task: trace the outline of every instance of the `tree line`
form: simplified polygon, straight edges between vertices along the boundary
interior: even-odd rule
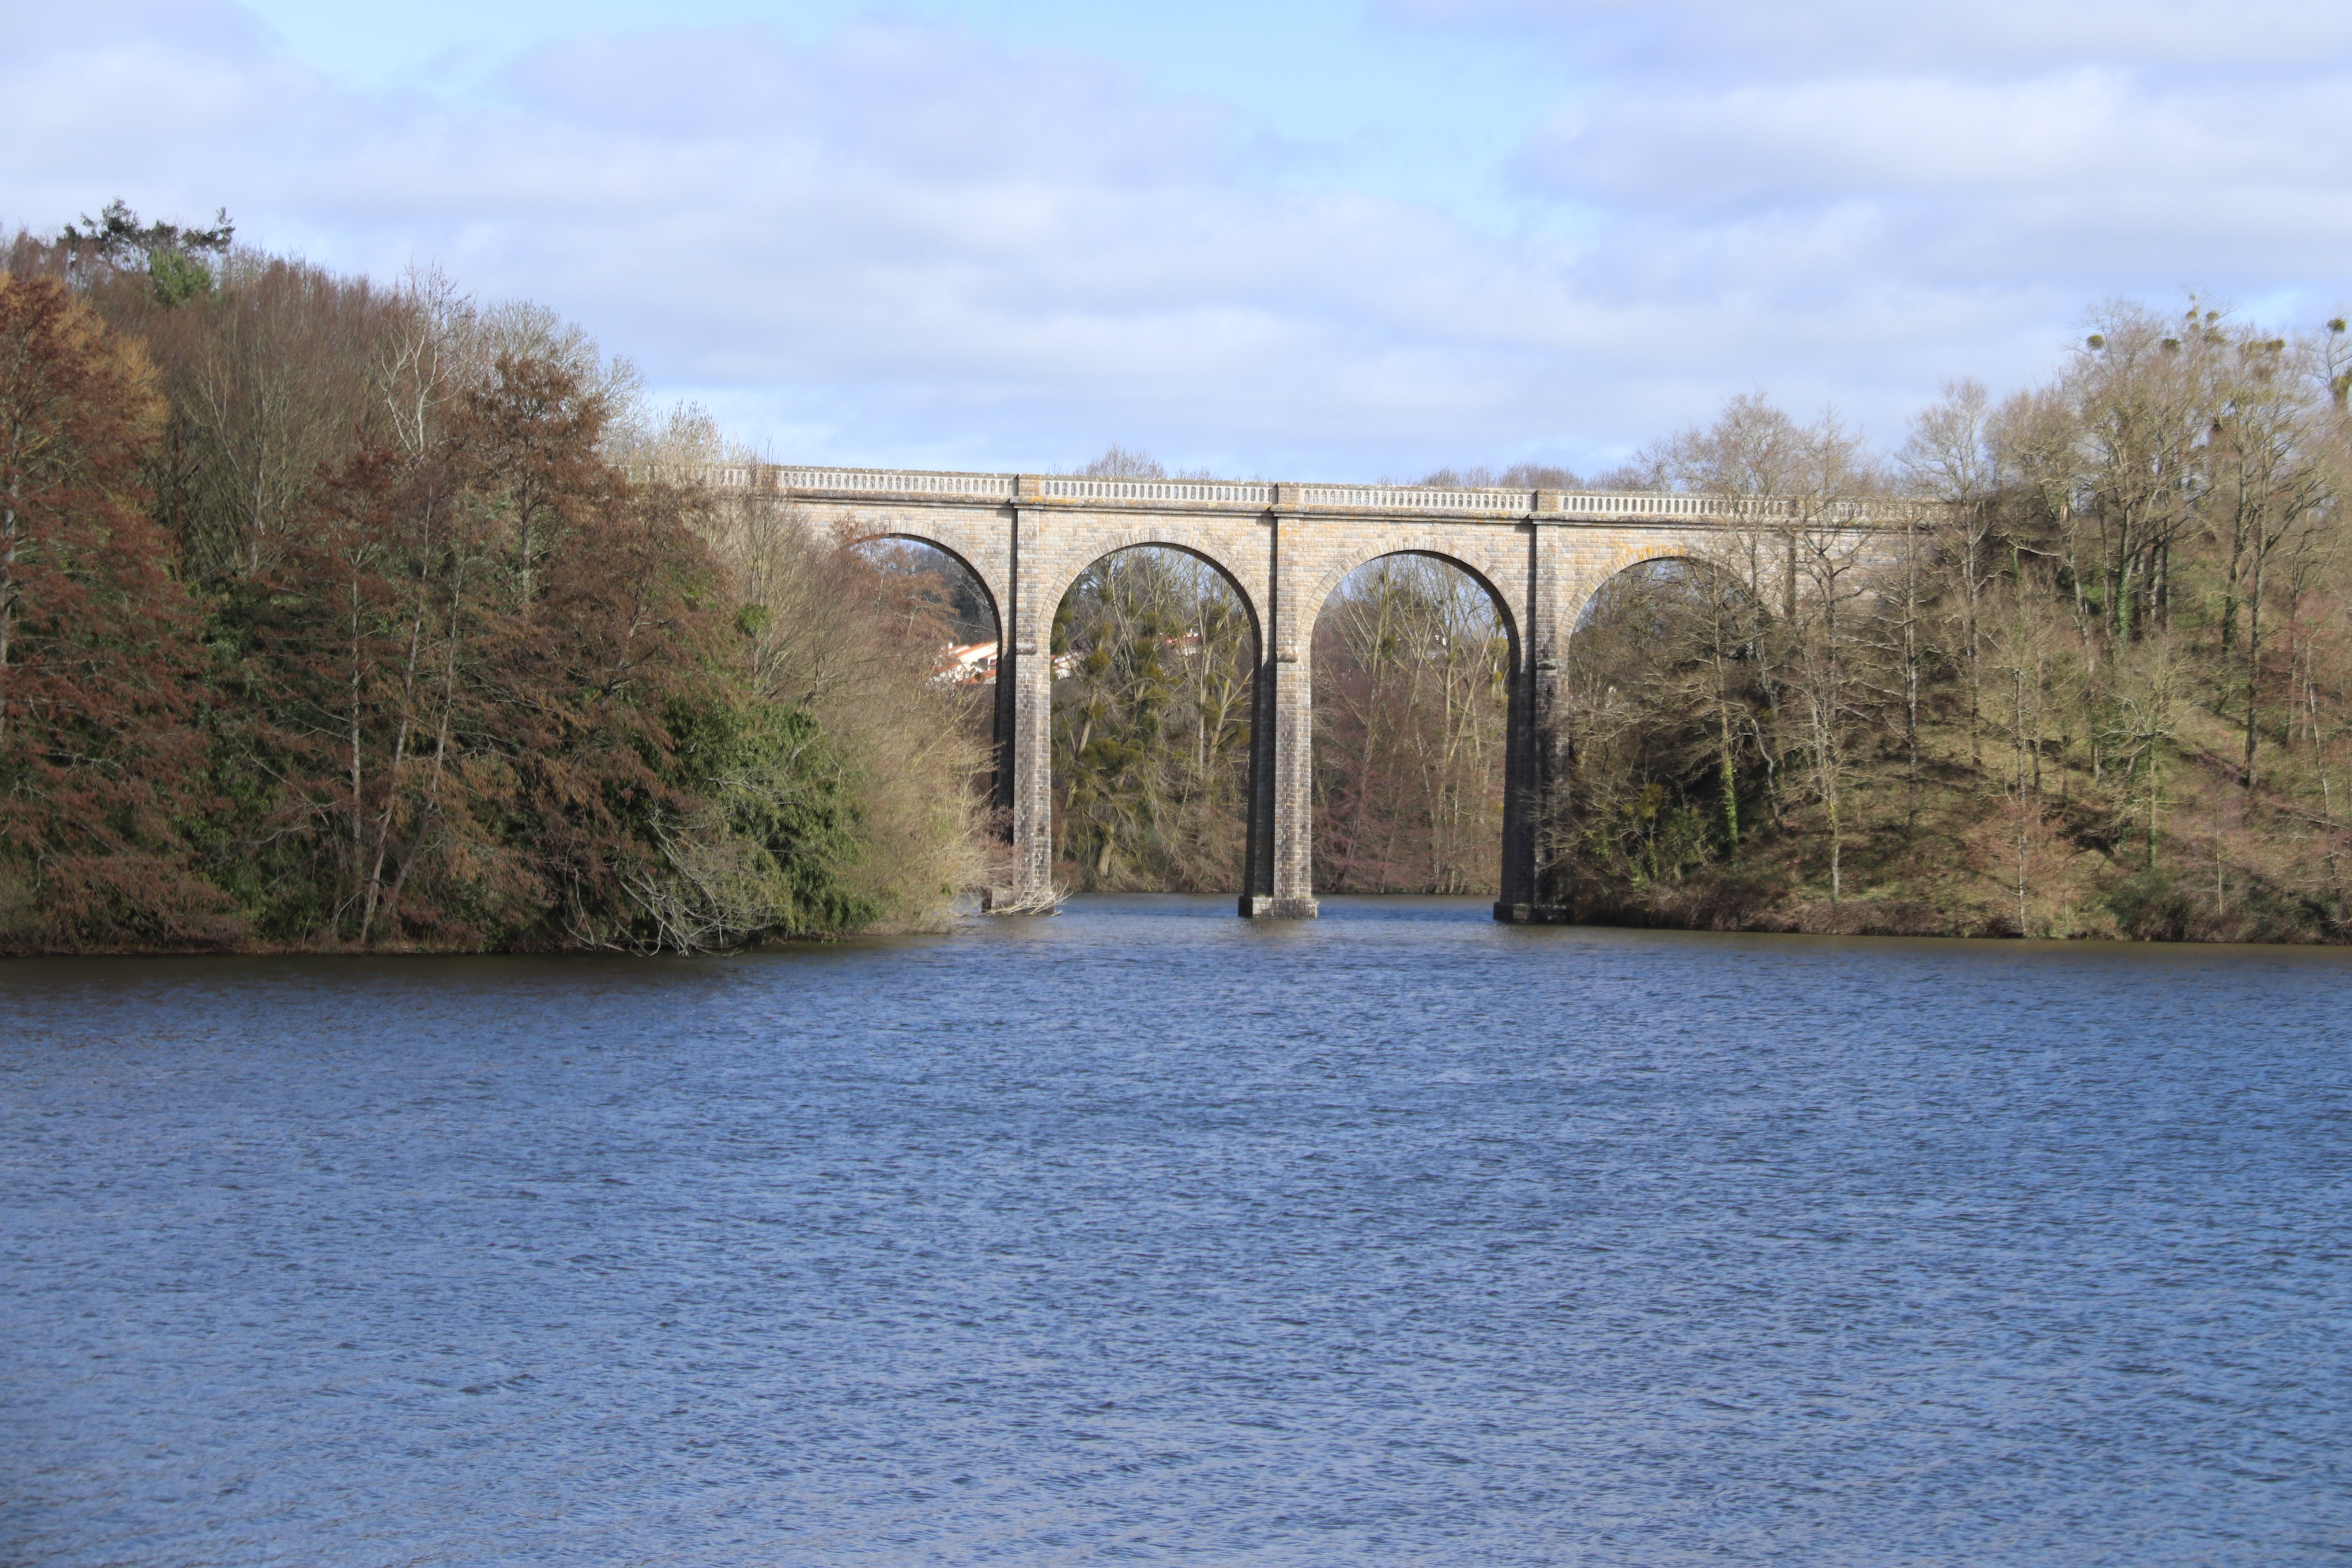
[[[949,697],[928,683],[945,605],[775,510],[631,480],[633,464],[730,456],[707,416],[647,413],[630,368],[543,308],[478,305],[430,272],[386,287],[238,245],[226,216],[205,229],[143,223],[120,204],[53,237],[16,234],[0,269],[0,949],[698,947],[929,921],[973,878],[969,782],[981,759]]]
[[[934,679],[939,647],[982,635],[977,591],[902,559],[813,537],[772,495],[723,500],[634,479],[672,464],[745,458],[698,409],[649,410],[631,368],[543,308],[478,304],[431,271],[379,285],[237,244],[231,225],[144,224],[120,204],[55,236],[15,235],[0,271],[0,949],[706,947],[929,921],[984,876],[985,706]],[[2200,304],[2181,314],[2116,304],[2043,383],[2005,399],[1955,383],[1885,457],[1832,416],[1803,422],[1755,395],[1646,449],[1600,486],[1727,493],[1767,503],[1698,554],[1619,574],[1583,613],[1567,659],[1566,771],[1542,832],[1549,900],[1589,920],[1713,927],[2340,941],[2352,804],[2352,594],[2341,502],[2352,454],[2352,357],[2343,322],[2286,337]],[[1056,841],[1066,887],[1229,889],[1243,853],[1255,652],[1241,601],[1213,567],[1175,552],[1128,551],[1084,573],[1055,617]],[[1444,563],[1401,556],[1359,571],[1326,607],[1314,635],[1316,881],[1325,890],[1491,893],[1498,868],[1508,644],[1484,590]],[[1423,483],[1579,489],[1565,469],[1440,469]],[[1847,500],[1908,497],[1907,521],[1864,534],[1841,524]],[[1163,476],[1149,455],[1116,447],[1083,472]]]
[[[2347,724],[2352,724],[2352,593],[2342,503],[2352,450],[2346,322],[2284,337],[2199,304],[2179,314],[2111,305],[2047,383],[2000,400],[1963,381],[1915,420],[1899,452],[1880,462],[1834,417],[1804,424],[1753,396],[1643,455],[1643,483],[1772,499],[1779,519],[1727,532],[1704,556],[1620,576],[1588,616],[1571,650],[1573,785],[1550,836],[1561,899],[1591,918],[1673,924],[2070,936],[2340,941],[2347,935]],[[1835,528],[1832,498],[1874,494],[1923,499],[1915,521],[1866,537]]]

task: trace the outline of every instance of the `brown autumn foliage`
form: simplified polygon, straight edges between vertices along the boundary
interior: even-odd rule
[[[0,942],[11,946],[174,946],[218,938],[228,902],[196,876],[179,830],[185,816],[205,808],[204,744],[194,723],[197,616],[172,576],[173,545],[150,519],[141,465],[164,413],[151,367],[136,347],[113,336],[57,280],[0,273]]]
[[[142,226],[119,204],[87,233],[12,242],[5,322],[10,448],[0,627],[0,950],[174,946],[698,948],[929,921],[969,880],[971,752],[936,737],[954,701],[929,685],[936,625],[871,617],[848,587],[879,583],[856,553],[785,528],[751,552],[707,494],[628,481],[625,463],[646,437],[629,372],[545,311],[524,306],[478,310],[431,274],[388,289],[229,246],[229,231]],[[762,631],[790,616],[796,641]]]

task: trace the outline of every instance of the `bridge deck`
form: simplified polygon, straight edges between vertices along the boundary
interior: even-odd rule
[[[1729,524],[1802,518],[1840,526],[1896,522],[1920,506],[1911,501],[1767,498],[1672,492],[1470,489],[1252,480],[1138,479],[757,464],[753,465],[635,465],[633,477],[727,489],[774,491],[812,500],[1081,506],[1257,513],[1270,508],[1381,518],[1422,517],[1460,521],[1517,521],[1545,517],[1619,522],[1660,521],[1683,525]]]

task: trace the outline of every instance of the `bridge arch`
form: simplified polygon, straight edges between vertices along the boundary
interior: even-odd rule
[[[1315,888],[1350,892],[1497,893],[1507,850],[1514,719],[1523,715],[1521,618],[1494,578],[1452,551],[1402,548],[1370,555],[1324,593],[1313,630],[1312,692],[1316,841],[1312,872]]]
[[[1683,565],[1717,583],[1727,583],[1766,619],[1777,613],[1738,563],[1706,549],[1711,538],[1664,536],[1631,541],[1600,560],[1581,580],[1560,626],[1572,634],[1590,623],[1601,604],[1601,597],[1627,574],[1654,566]]]
[[[1011,584],[993,581],[975,558],[943,538],[901,527],[875,531],[856,533],[843,542],[854,549],[870,544],[901,542],[919,545],[939,552],[958,566],[979,588],[996,628],[996,635],[1000,647],[1006,638]]]
[[[1482,590],[1496,612],[1508,647],[1507,675],[1515,675],[1520,668],[1522,640],[1519,626],[1520,616],[1510,594],[1486,571],[1460,553],[1425,545],[1410,545],[1367,554],[1344,568],[1328,568],[1307,595],[1301,598],[1301,625],[1311,631],[1346,581],[1366,568],[1391,559],[1409,558],[1429,560],[1459,572]]]
[[[1676,877],[1738,845],[1771,787],[1771,762],[1756,739],[1755,716],[1773,702],[1760,678],[1759,640],[1773,614],[1737,568],[1702,552],[1660,550],[1623,564],[1586,597],[1570,639],[1563,690],[1552,717],[1576,760],[1549,803],[1559,851],[1546,894],[1556,904],[1590,906],[1643,882]]]
[[[1657,581],[1668,578],[1670,569],[1678,568],[1689,583],[1709,584],[1747,605],[1760,624],[1773,619],[1774,610],[1735,567],[1700,552],[1664,546],[1616,566],[1582,594],[1575,616],[1566,626],[1571,640],[1588,630],[1607,607],[1612,590],[1621,590],[1631,577]]]
[[[1069,592],[1086,574],[1114,556],[1135,550],[1154,549],[1172,551],[1191,557],[1213,569],[1240,599],[1256,647],[1263,658],[1267,594],[1264,574],[1228,559],[1227,541],[1198,531],[1163,526],[1138,527],[1085,529],[1057,563],[1059,569],[1045,575],[1040,583],[1039,606],[1050,616],[1057,612]]]
[[[1718,574],[1727,570],[1719,563],[1712,560],[1689,539],[1669,536],[1629,539],[1594,563],[1577,585],[1570,604],[1564,605],[1563,633],[1570,633],[1587,624],[1609,587],[1628,573],[1665,563],[1681,563]]]
[[[1097,538],[1056,599],[1037,604],[1045,629],[1035,646],[1050,657],[1051,758],[1045,779],[1054,803],[1054,857],[1085,887],[1169,886],[1237,891],[1247,879],[1263,630],[1247,587],[1216,553],[1152,538],[1091,553],[1105,542]]]

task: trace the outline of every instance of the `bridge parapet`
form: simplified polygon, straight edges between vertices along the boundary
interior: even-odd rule
[[[740,464],[733,465],[630,465],[633,479],[731,490],[765,490],[814,499],[992,501],[1097,508],[1233,511],[1291,510],[1389,517],[1423,516],[1466,521],[1593,520],[1705,527],[1795,521],[1817,526],[1869,528],[1896,525],[1935,508],[1920,501],[1799,499],[1667,492],[1562,491],[1202,479],[1181,479]]]

